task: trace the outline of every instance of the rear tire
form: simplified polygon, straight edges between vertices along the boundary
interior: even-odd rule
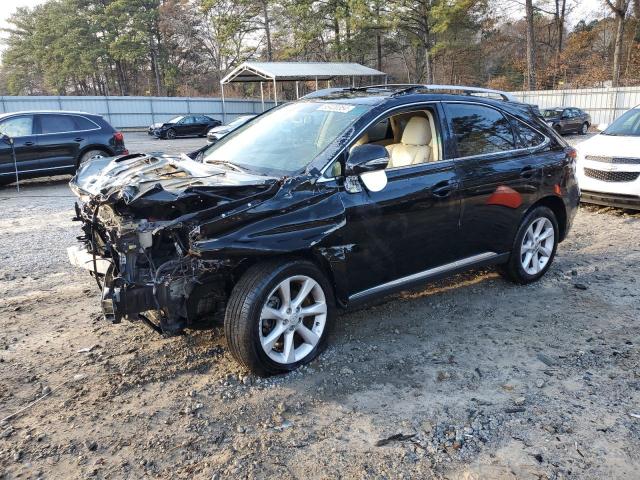
[[[552,210],[542,205],[531,210],[522,221],[515,238],[510,257],[507,263],[501,266],[500,271],[508,280],[518,284],[528,284],[539,280],[551,266],[556,252],[559,236],[559,230],[556,217]]]
[[[234,287],[227,305],[224,324],[225,334],[231,353],[237,361],[256,375],[265,376],[291,371],[311,361],[324,349],[334,315],[334,301],[332,288],[324,275],[313,263],[303,260],[261,262],[249,268]]]
[[[84,164],[93,159],[100,158],[108,157],[109,154],[102,150],[95,149],[93,150],[89,150],[83,154],[80,158],[78,162],[78,168]]]

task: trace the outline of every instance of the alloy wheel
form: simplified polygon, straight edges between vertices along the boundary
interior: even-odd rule
[[[176,136],[176,134],[174,130],[173,129],[169,129],[166,133],[166,137],[169,139],[174,139]]]
[[[269,358],[273,361],[280,364],[291,364],[301,361],[312,352],[320,340],[326,325],[327,313],[327,305],[325,293],[319,283],[311,277],[300,275],[287,277],[275,287],[269,295],[261,311],[259,325],[259,337],[262,348]]]
[[[555,231],[552,223],[547,217],[537,217],[529,226],[523,238],[520,253],[521,265],[525,272],[530,275],[536,275],[546,267],[549,262],[553,252],[555,241]]]
[[[588,125],[585,123],[584,123],[581,128],[581,133],[584,134],[582,135],[587,134],[588,130]]]

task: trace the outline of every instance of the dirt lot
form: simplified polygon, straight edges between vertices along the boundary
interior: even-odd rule
[[[581,208],[568,240],[561,245],[555,263],[543,281],[526,287],[511,286],[491,270],[466,274],[425,289],[398,295],[374,306],[341,315],[327,351],[311,365],[289,375],[263,380],[249,376],[231,359],[220,330],[195,332],[165,340],[141,324],[110,325],[100,319],[99,296],[93,279],[67,265],[65,247],[74,243],[78,225],[71,222],[73,200],[64,180],[29,182],[18,195],[12,187],[0,190],[0,478],[419,478],[473,479],[478,478],[638,478],[640,442],[640,281],[640,215],[593,207]],[[202,139],[163,142],[128,133],[130,150],[149,141],[165,150],[196,148]],[[406,435],[379,446],[376,442],[397,434]]]

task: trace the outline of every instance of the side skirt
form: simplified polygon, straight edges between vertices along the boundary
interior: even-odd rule
[[[473,268],[477,268],[502,263],[508,261],[511,252],[499,254],[491,251],[465,258],[420,272],[385,283],[354,294],[349,296],[348,303],[348,307],[360,305],[375,298],[381,297],[417,286],[458,273]]]

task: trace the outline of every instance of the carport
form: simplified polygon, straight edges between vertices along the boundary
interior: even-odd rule
[[[319,81],[326,81],[329,88],[331,80],[339,78],[349,79],[352,86],[355,86],[355,78],[370,77],[372,81],[374,77],[384,77],[386,84],[387,77],[385,73],[357,63],[319,62],[244,62],[232,71],[221,80],[221,86],[223,106],[223,122],[226,116],[224,86],[229,83],[248,82],[260,82],[262,108],[264,112],[264,82],[271,82],[273,86],[273,95],[276,106],[278,105],[277,82],[295,82],[296,98],[299,98],[299,81],[315,81],[315,89],[318,90]]]

